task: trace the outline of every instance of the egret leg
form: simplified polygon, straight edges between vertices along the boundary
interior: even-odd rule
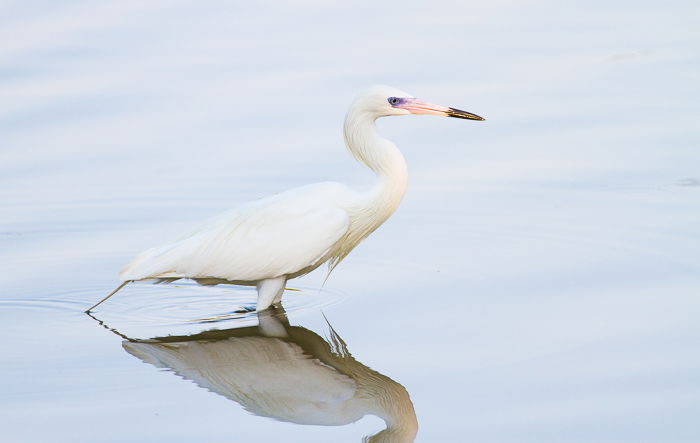
[[[120,290],[126,285],[129,283],[133,282],[133,280],[127,280],[123,282],[115,289],[105,297],[97,303],[92,306],[85,311],[84,312],[89,314],[93,309],[102,303],[115,294]]]
[[[258,312],[268,308],[274,303],[279,303],[285,288],[286,280],[286,276],[281,276],[276,278],[261,280],[256,284],[258,295],[256,310]]]

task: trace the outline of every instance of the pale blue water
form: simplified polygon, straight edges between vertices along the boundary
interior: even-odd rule
[[[364,372],[375,370],[391,392],[408,392],[419,427],[417,442],[700,441],[700,325],[700,201],[698,12],[697,2],[388,2],[356,2],[346,7],[311,1],[284,6],[273,2],[3,2],[0,8],[0,312],[4,340],[0,372],[0,424],[2,442],[89,441],[357,441],[386,427],[383,421],[370,413],[356,423],[339,426],[302,425],[273,419],[274,397],[267,415],[248,412],[238,402],[130,354],[127,342],[81,312],[117,285],[117,271],[138,251],[173,238],[201,219],[251,199],[310,182],[336,180],[362,187],[372,178],[345,153],[340,130],[344,112],[354,95],[371,84],[386,83],[425,99],[484,115],[486,123],[424,117],[384,119],[379,129],[405,151],[410,171],[410,188],[399,211],[340,265],[319,293],[325,274],[319,271],[295,282],[285,301],[291,326],[309,335],[304,356],[320,359],[308,346],[334,346],[330,324]],[[94,315],[107,326],[133,339],[248,327],[255,342],[257,317],[245,311],[254,297],[248,289],[135,285],[105,304]],[[286,378],[279,376],[258,388],[285,389]],[[315,384],[300,369],[299,382]],[[298,349],[291,338],[284,349]]]

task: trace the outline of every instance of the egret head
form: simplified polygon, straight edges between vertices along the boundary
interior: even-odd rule
[[[386,86],[378,86],[373,88],[361,95],[356,99],[355,106],[367,113],[378,117],[415,114],[420,115],[433,115],[453,117],[472,120],[484,120],[484,118],[468,112],[453,108],[434,104],[418,99],[407,93],[397,89]]]

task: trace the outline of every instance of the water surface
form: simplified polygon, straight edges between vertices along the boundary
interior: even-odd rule
[[[5,442],[86,441],[359,441],[371,435],[409,441],[418,424],[417,442],[699,441],[700,398],[700,303],[700,169],[697,86],[700,76],[695,2],[586,2],[509,2],[357,3],[342,8],[312,1],[286,6],[263,2],[153,2],[8,2],[0,14],[0,313],[4,334],[0,383],[0,424]],[[425,117],[384,119],[379,129],[405,152],[410,170],[409,190],[398,212],[344,261],[325,283],[322,269],[292,283],[283,303],[287,312],[266,325],[251,311],[254,295],[250,288],[134,284],[101,306],[92,318],[81,312],[118,285],[117,272],[138,250],[175,238],[202,219],[246,201],[306,183],[331,179],[366,187],[372,176],[354,163],[342,146],[341,121],[354,94],[374,83],[387,83],[423,98],[486,116],[484,123]],[[259,361],[275,362],[266,373]]]

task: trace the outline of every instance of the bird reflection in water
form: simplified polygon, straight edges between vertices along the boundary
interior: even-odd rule
[[[328,341],[306,328],[290,325],[282,308],[258,312],[259,326],[222,330],[213,330],[189,336],[170,336],[145,340],[125,340],[122,345],[127,352],[156,367],[169,369],[181,377],[238,403],[253,414],[298,424],[339,426],[355,422],[367,414],[375,415],[386,421],[386,429],[365,438],[367,442],[412,442],[417,434],[418,425],[412,402],[404,387],[391,379],[367,367],[353,358],[342,339],[329,324],[330,334]]]

